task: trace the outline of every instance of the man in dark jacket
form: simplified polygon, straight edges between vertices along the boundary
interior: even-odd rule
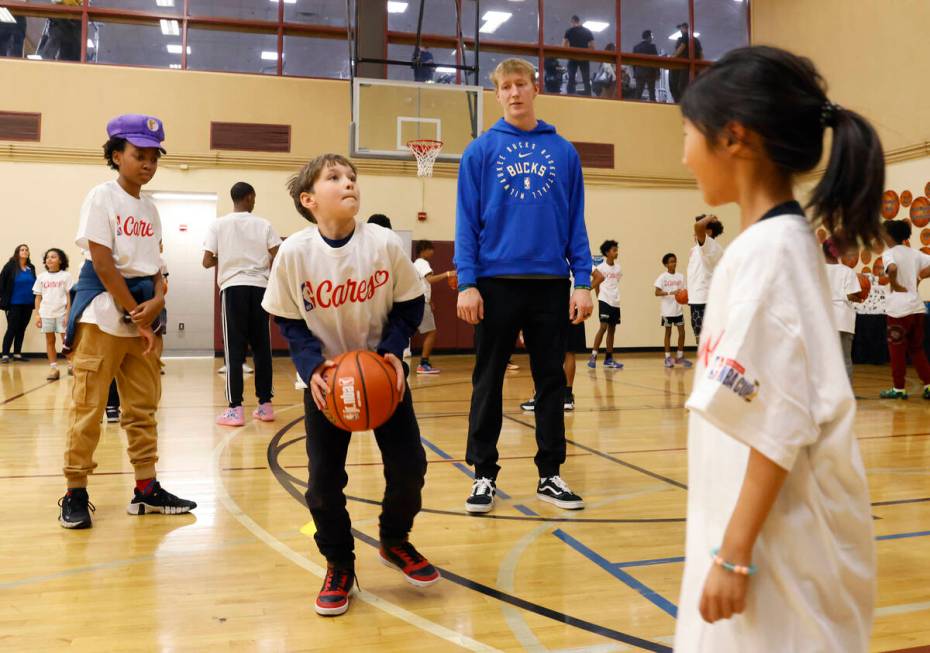
[[[642,99],[644,89],[648,91],[650,102],[656,102],[656,94],[655,87],[659,72],[658,68],[650,66],[634,66],[635,89],[634,94],[634,98],[638,100]],[[642,41],[635,46],[633,50],[634,54],[658,55],[658,51],[656,46],[653,41],[654,37],[652,30],[645,30],[642,34]]]

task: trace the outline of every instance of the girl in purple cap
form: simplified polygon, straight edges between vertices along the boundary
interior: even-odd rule
[[[161,393],[159,359],[162,347],[157,320],[164,306],[165,283],[161,271],[161,225],[156,206],[140,192],[156,173],[165,135],[160,119],[142,115],[124,115],[111,120],[107,127],[109,139],[103,147],[108,166],[118,171],[118,178],[94,187],[84,200],[76,239],[85,259],[74,294],[64,346],[71,350],[75,378],[63,470],[67,481],[67,493],[60,501],[60,524],[66,528],[90,528],[93,505],[88,500],[87,477],[96,467],[93,457],[100,436],[100,424],[111,382],[115,377],[122,403],[121,424],[127,435],[129,457],[135,471],[136,487],[126,512],[139,516],[147,513],[182,514],[196,508],[196,504],[165,491],[156,480],[157,434],[155,415]]]

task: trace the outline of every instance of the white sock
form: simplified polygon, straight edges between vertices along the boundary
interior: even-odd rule
[[[677,357],[680,359],[684,357],[684,353],[683,350],[678,350],[677,353]]]
[[[50,367],[55,368],[57,368],[57,362],[52,362],[51,364],[50,362]]]
[[[671,352],[665,352],[665,357],[666,359],[670,359],[671,357]]]

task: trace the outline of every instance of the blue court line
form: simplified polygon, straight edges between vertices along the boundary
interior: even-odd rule
[[[552,533],[580,553],[622,582],[629,586],[655,605],[674,618],[677,618],[677,606],[626,572],[622,571],[616,566],[562,530],[558,529]]]
[[[647,560],[643,560],[615,563],[612,565],[619,568],[624,568],[674,563],[680,563],[685,561],[685,557],[673,557]]]
[[[445,460],[453,460],[453,457],[433,443],[421,436],[421,442],[428,448]],[[472,470],[464,464],[456,462],[453,466],[474,480],[474,474]],[[497,486],[496,489],[496,494],[501,498],[507,500],[511,499],[511,496]]]
[[[515,504],[513,507],[518,511],[526,515],[531,516],[540,516],[529,507],[522,504]]]
[[[922,531],[918,532],[904,533],[877,536],[875,539],[878,541],[900,539],[917,537],[930,536],[930,531]]]

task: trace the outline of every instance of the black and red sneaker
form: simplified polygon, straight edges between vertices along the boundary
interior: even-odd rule
[[[318,614],[324,616],[336,616],[345,613],[349,606],[349,597],[355,584],[355,575],[353,569],[328,567],[325,579],[315,602],[315,609]]]
[[[383,544],[379,552],[379,558],[383,564],[401,571],[407,581],[411,584],[418,587],[427,587],[438,581],[442,577],[433,565],[415,549],[413,545],[408,542],[404,542],[398,545],[386,547]]]

